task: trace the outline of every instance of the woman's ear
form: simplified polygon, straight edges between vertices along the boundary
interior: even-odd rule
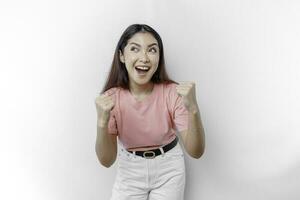
[[[122,63],[125,63],[124,55],[122,53],[120,49],[119,52],[119,58]]]

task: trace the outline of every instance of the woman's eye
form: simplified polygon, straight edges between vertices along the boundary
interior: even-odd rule
[[[138,49],[135,47],[133,47],[129,50],[134,51],[136,52]]]
[[[155,48],[151,48],[150,51],[154,53],[158,52],[157,51]]]

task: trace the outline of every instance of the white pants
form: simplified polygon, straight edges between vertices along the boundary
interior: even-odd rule
[[[110,200],[183,200],[184,196],[185,182],[185,166],[184,155],[181,147],[178,141],[177,145],[167,152],[152,159],[147,159],[133,154],[126,151],[122,144],[119,144],[118,153],[118,165],[116,179],[112,191],[112,195]]]

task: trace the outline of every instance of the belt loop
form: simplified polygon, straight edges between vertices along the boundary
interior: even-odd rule
[[[161,152],[163,157],[165,154],[165,153],[162,147],[159,147],[159,148]]]

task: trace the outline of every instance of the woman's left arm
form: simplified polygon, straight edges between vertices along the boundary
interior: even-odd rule
[[[183,98],[183,102],[188,111],[188,129],[179,133],[182,136],[184,147],[188,153],[188,154],[194,158],[199,158],[203,155],[205,147],[205,134],[200,115],[200,111],[197,104],[195,90],[195,83],[193,82],[183,82],[176,86],[177,93]]]

